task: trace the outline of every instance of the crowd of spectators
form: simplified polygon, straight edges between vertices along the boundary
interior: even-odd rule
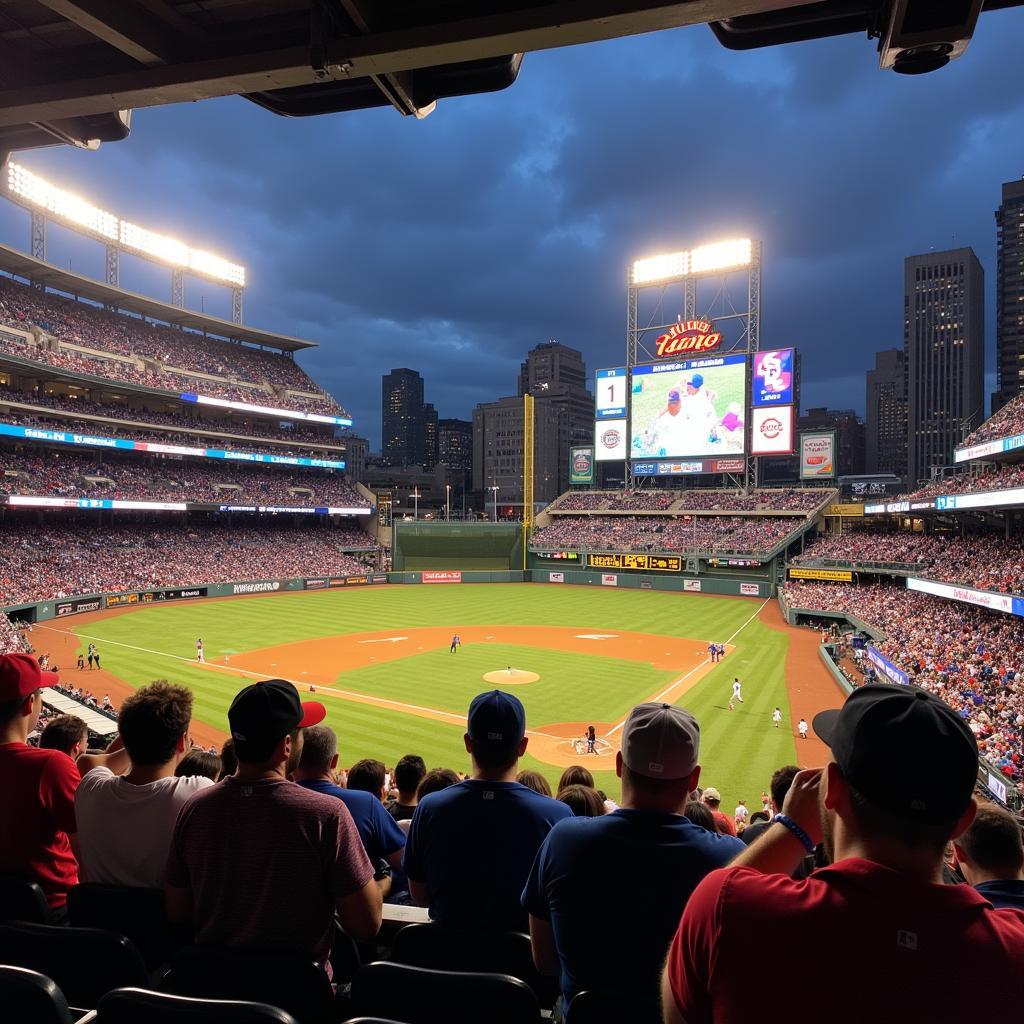
[[[850,614],[886,635],[875,645],[892,663],[909,675],[911,682],[940,696],[966,720],[975,734],[982,754],[1016,782],[1024,778],[1024,677],[1024,619],[884,584],[865,586],[790,581],[780,592],[789,607]]]
[[[820,534],[810,540],[803,553],[791,559],[795,564],[826,560],[854,564],[886,563],[909,566],[920,575],[928,578],[975,588],[1013,594],[1024,594],[1024,539],[1017,537],[1006,538],[998,531],[965,534],[951,533],[921,533],[906,531],[885,531],[863,527],[843,530],[842,534]]]
[[[901,496],[907,500],[925,500],[941,495],[971,493],[1004,490],[1024,486],[1024,464],[1003,465],[995,469],[972,475],[966,471],[929,484],[909,494]]]
[[[57,453],[42,450],[35,454],[2,452],[4,475],[0,481],[0,490],[7,494],[133,500],[219,503],[237,505],[270,505],[300,507],[323,506],[370,509],[366,499],[334,471],[270,466],[249,463],[148,456],[100,461],[83,452],[73,451]]]
[[[1017,396],[1011,400],[970,434],[958,447],[967,447],[1024,432],[1024,396]]]
[[[376,567],[376,550],[369,536],[347,529],[335,530],[330,523],[306,527],[264,523],[250,526],[218,524],[172,525],[151,521],[122,526],[103,527],[72,523],[46,526],[9,519],[0,525],[0,547],[5,553],[0,565],[0,606],[10,606],[80,594],[124,592],[162,587],[191,587],[228,581],[357,574]],[[370,547],[367,551],[353,553],[353,549]]]
[[[66,369],[165,390],[197,392],[215,397],[335,415],[341,414],[338,405],[311,380],[292,358],[119,314],[50,293],[38,291],[0,275],[0,323],[24,329],[33,324],[58,340],[58,347],[29,346],[0,334],[0,351]],[[105,359],[68,347],[73,344],[123,357],[119,359]],[[216,376],[217,380],[195,377],[177,370]]]
[[[811,512],[835,495],[832,490],[812,489],[767,488],[749,491],[721,490],[692,488],[679,491],[569,491],[557,499],[546,511],[558,513],[581,512],[722,512]]]
[[[534,531],[530,545],[535,548],[557,548],[573,550],[645,551],[683,551],[767,553],[804,524],[800,519],[771,517],[677,517],[588,515],[584,516],[559,516],[549,525]]]

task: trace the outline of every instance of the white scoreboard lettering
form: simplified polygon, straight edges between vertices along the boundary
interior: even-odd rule
[[[624,419],[626,415],[627,398],[626,391],[626,371],[624,367],[607,369],[596,370],[595,395],[595,416],[597,420],[612,419]]]

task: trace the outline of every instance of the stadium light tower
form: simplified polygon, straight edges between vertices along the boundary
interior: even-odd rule
[[[497,493],[499,489],[499,486],[495,484],[488,488],[493,492],[492,501],[492,521],[497,522],[496,504],[497,500]]]
[[[420,496],[418,488],[414,488],[413,492],[411,492],[411,496],[414,500],[414,520],[418,520],[418,500]]]
[[[446,493],[446,521],[450,521],[450,495],[451,487],[450,483],[445,485]]]

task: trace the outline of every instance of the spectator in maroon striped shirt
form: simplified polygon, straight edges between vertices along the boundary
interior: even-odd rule
[[[168,916],[176,923],[194,923],[196,942],[236,948],[273,949],[305,953],[327,967],[335,919],[355,940],[368,941],[376,935],[381,923],[381,898],[373,870],[347,807],[334,797],[308,791],[287,779],[288,769],[297,764],[302,748],[302,728],[321,722],[327,713],[319,702],[301,703],[296,688],[285,680],[269,680],[246,687],[236,697],[227,713],[239,767],[233,776],[197,794],[184,805],[176,823],[165,876]]]

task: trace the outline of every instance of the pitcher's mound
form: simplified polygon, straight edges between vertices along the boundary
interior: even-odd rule
[[[482,676],[485,681],[497,685],[512,685],[532,683],[536,681],[541,677],[536,673],[517,669],[507,669],[488,672]]]

